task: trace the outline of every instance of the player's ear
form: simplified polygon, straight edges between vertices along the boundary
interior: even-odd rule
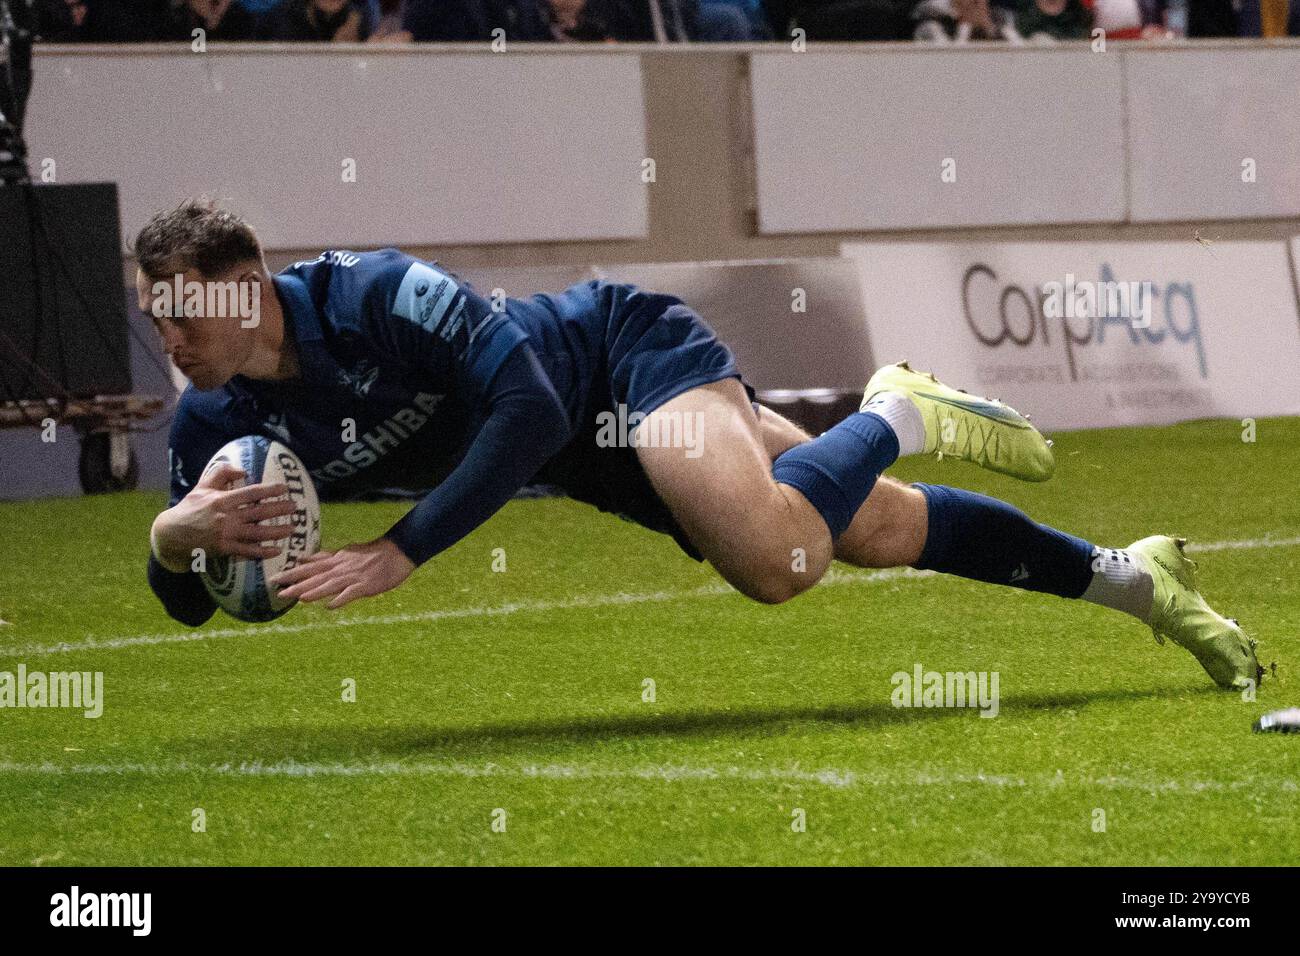
[[[245,320],[241,323],[245,328],[254,327],[260,322],[261,299],[267,291],[263,284],[265,277],[265,269],[251,265],[239,274],[238,283],[241,313]]]
[[[258,296],[264,294],[266,290],[264,285],[265,277],[264,272],[254,265],[249,265],[240,271],[235,280],[240,292],[241,297]]]

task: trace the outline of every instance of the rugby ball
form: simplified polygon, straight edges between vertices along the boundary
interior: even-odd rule
[[[288,489],[287,495],[275,500],[291,499],[297,507],[291,514],[264,520],[262,524],[286,524],[293,527],[293,535],[280,541],[267,543],[281,548],[281,553],[274,558],[258,559],[210,555],[200,576],[205,587],[218,606],[237,619],[250,622],[265,622],[281,616],[296,603],[296,599],[282,600],[266,581],[280,572],[294,567],[301,559],[317,551],[320,543],[320,507],[312,479],[296,454],[280,442],[261,436],[244,436],[223,446],[206,465],[204,474],[225,462],[245,471],[245,477],[228,487],[235,488],[258,483],[284,483]]]

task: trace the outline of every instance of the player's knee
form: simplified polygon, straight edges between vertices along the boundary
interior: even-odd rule
[[[749,597],[761,603],[772,605],[781,604],[795,597],[812,587],[823,574],[829,559],[817,554],[810,563],[808,556],[799,549],[791,549],[791,553],[773,552],[763,560],[751,564],[738,588]]]

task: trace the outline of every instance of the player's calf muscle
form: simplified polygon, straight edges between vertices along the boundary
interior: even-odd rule
[[[914,565],[919,560],[926,538],[928,518],[924,496],[916,489],[888,477],[882,476],[844,534],[835,541],[835,558],[860,567],[884,568]]]
[[[860,567],[881,568],[911,565],[918,561],[925,541],[926,517],[924,497],[920,492],[882,474],[867,500],[855,515],[850,527],[835,541],[834,558]],[[812,439],[802,428],[764,406],[760,411],[760,427],[765,448],[773,461],[791,447]]]
[[[859,567],[900,567],[917,562],[926,540],[926,500],[917,489],[881,475],[867,500],[853,517],[853,522],[835,542],[835,558]],[[770,408],[762,407],[759,411],[759,424],[768,456],[774,461],[793,447],[811,439],[811,435]]]

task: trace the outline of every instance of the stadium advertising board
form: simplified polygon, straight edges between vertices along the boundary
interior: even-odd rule
[[[1300,324],[1286,246],[1280,242],[1183,242],[1133,243],[844,243],[840,251],[858,263],[869,334],[879,362],[903,360],[1033,413],[1035,422],[1049,429],[1165,424],[1200,418],[1300,414]]]

